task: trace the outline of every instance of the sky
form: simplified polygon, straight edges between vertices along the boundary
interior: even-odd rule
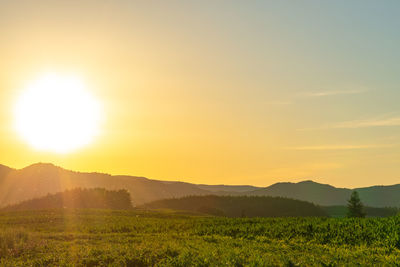
[[[400,22],[398,1],[306,1],[150,1],[100,0],[92,1],[0,0],[0,163],[19,169],[36,162],[50,162],[68,169],[143,176],[155,179],[214,184],[246,184],[265,186],[278,182],[294,182],[312,180],[340,187],[357,187],[400,183],[400,74]],[[104,117],[97,137],[88,145],[70,153],[63,154],[39,151],[24,143],[15,132],[13,110],[16,100],[28,83],[47,71],[76,74],[84,79],[90,91],[101,103]]]

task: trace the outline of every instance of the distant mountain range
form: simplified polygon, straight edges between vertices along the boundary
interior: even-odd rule
[[[266,187],[223,185],[200,185],[182,182],[177,182],[154,180],[142,177],[101,174],[102,173],[86,173],[70,171],[48,163],[38,163],[19,170],[0,165],[0,207],[43,196],[76,188],[104,188],[108,190],[114,190],[125,189],[130,193],[133,204],[138,205],[162,199],[201,195],[227,195],[238,196],[242,195],[253,196],[279,196],[306,201],[325,206],[346,205],[352,190],[344,188],[337,188],[330,185],[322,184],[311,181],[307,181],[296,183],[279,183]],[[356,188],[364,204],[373,207],[400,207],[400,185],[393,185],[389,186],[375,186],[363,188]]]

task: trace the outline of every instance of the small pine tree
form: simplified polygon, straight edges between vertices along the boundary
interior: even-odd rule
[[[347,207],[348,207],[347,217],[353,217],[364,218],[366,215],[364,211],[364,206],[361,201],[359,197],[359,195],[357,191],[353,191],[349,200],[348,199],[348,203]]]

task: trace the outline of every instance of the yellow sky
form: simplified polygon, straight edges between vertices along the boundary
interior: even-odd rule
[[[397,17],[388,15],[384,20],[371,9],[369,13],[341,18],[343,4],[321,6],[311,0],[307,10],[297,5],[256,2],[250,4],[209,1],[200,3],[107,1],[0,1],[0,163],[18,168],[37,162],[51,162],[69,169],[144,176],[151,178],[213,184],[250,184],[264,186],[280,181],[298,181],[309,179],[338,186],[351,187],[398,183],[399,173],[398,92],[397,62],[396,29],[387,28],[385,33],[379,31]],[[68,154],[44,153],[31,148],[16,135],[13,125],[13,106],[26,85],[46,71],[76,74],[84,79],[90,91],[101,103],[105,112],[100,134],[90,145]],[[366,21],[375,21],[383,25],[367,26]],[[350,11],[358,11],[355,5]]]

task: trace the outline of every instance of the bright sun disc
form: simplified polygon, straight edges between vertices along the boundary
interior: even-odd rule
[[[84,84],[80,80],[75,77],[52,74],[47,74],[34,82],[24,91],[17,101],[15,108],[15,127],[20,136],[28,143],[35,148],[39,150],[61,153],[66,153],[79,148],[91,142],[98,131],[100,116],[100,109],[99,104],[94,97],[89,94]]]

